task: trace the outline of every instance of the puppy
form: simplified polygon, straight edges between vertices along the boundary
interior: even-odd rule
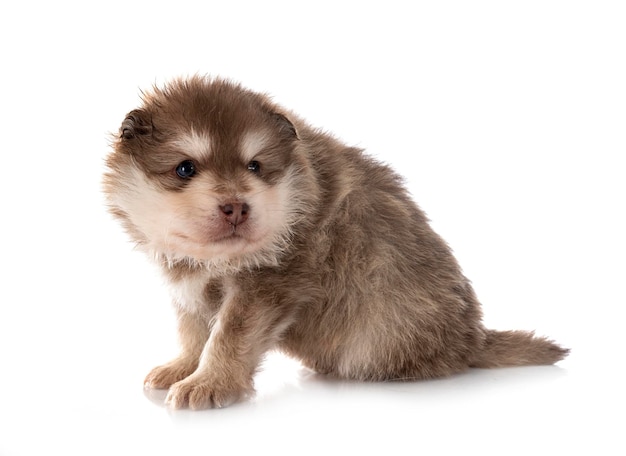
[[[354,148],[348,147],[262,96],[226,80],[194,77],[145,93],[142,106],[126,115],[107,161],[104,187],[111,213],[120,220],[130,237],[159,264],[173,291],[181,345],[181,356],[151,371],[144,382],[147,388],[169,389],[166,402],[174,408],[189,407],[195,409],[226,406],[253,393],[253,377],[266,351],[277,348],[315,371],[343,378],[370,381],[426,379],[454,374],[472,367],[484,368],[554,363],[566,357],[568,350],[528,332],[488,330],[482,325],[480,304],[446,243],[432,230],[424,214],[409,197],[398,174]]]

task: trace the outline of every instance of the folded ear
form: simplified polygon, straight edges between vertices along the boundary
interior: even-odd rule
[[[295,139],[293,140],[299,139],[297,131],[295,127],[291,121],[284,115],[275,111],[272,115],[278,127],[280,134],[284,135],[290,139]]]
[[[139,109],[132,111],[127,115],[120,128],[120,137],[123,139],[132,139],[137,136],[150,135],[152,132],[152,127],[151,116],[146,111]]]

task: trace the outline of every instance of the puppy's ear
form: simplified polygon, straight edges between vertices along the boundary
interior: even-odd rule
[[[120,138],[127,140],[140,136],[150,135],[152,132],[152,127],[151,116],[146,111],[139,109],[132,111],[127,115],[120,128]]]
[[[291,121],[284,115],[275,111],[272,115],[277,126],[280,134],[290,139],[294,140],[299,139],[297,131],[295,127]]]

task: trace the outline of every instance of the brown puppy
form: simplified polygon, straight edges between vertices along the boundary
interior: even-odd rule
[[[554,363],[567,355],[568,350],[528,332],[487,330],[482,326],[480,304],[446,243],[431,229],[424,214],[409,197],[394,171],[303,122],[265,97],[227,81],[197,77],[177,81],[145,95],[143,106],[128,114],[115,141],[104,182],[111,212],[119,218],[134,241],[160,264],[171,286],[178,315],[182,352],[178,358],[148,373],[146,387],[169,388],[167,402],[174,407],[223,407],[253,392],[253,376],[265,352],[275,348],[296,357],[313,370],[344,378],[364,380],[408,380],[450,375],[470,368]]]

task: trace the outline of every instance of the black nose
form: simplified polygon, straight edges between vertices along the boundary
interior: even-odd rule
[[[246,203],[241,203],[238,202],[234,203],[228,203],[219,206],[219,207],[225,218],[227,222],[234,226],[240,225],[246,221],[248,217],[250,210],[250,206]]]

